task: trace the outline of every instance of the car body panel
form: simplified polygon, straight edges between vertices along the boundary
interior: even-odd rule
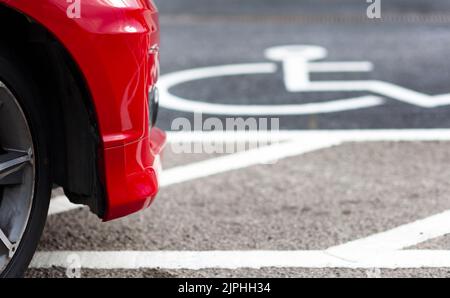
[[[141,210],[149,205],[158,191],[158,185],[155,161],[165,141],[165,134],[156,128],[149,129],[149,113],[148,92],[156,83],[159,73],[159,27],[157,10],[151,1],[143,0],[81,0],[80,18],[69,18],[68,13],[71,4],[61,0],[0,0],[3,3],[21,12],[41,24],[55,36],[68,51],[84,76],[93,101],[102,142],[99,164],[102,168],[107,200],[107,207],[103,220],[111,220]]]

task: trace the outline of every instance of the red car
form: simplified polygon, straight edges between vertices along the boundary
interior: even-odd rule
[[[143,209],[150,205],[158,190],[159,155],[165,141],[165,133],[154,127],[158,109],[158,96],[156,85],[159,73],[159,29],[157,9],[151,0],[0,0],[0,277],[22,276],[35,251],[46,219],[52,186],[60,185],[71,202],[86,205],[104,221],[115,219]]]

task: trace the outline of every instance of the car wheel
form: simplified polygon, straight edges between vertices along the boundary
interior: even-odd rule
[[[46,219],[50,197],[51,187],[49,175],[49,161],[45,135],[45,127],[38,103],[37,93],[32,81],[27,75],[26,69],[21,65],[20,60],[12,53],[0,47],[0,277],[19,277],[23,275],[31,260],[36,250]]]

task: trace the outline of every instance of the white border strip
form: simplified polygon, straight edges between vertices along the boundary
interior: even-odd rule
[[[353,256],[357,255],[362,251],[379,251],[377,252],[397,250],[413,246],[431,239],[450,234],[450,210],[399,227],[358,240],[349,242],[345,244],[329,248],[327,252],[340,255],[344,254],[351,258]]]
[[[251,268],[257,269],[269,267],[286,268],[389,268],[450,268],[450,251],[406,250],[408,251],[392,251],[381,253],[373,253],[367,252],[358,260],[350,261],[331,255],[325,251],[146,251],[70,251],[48,252],[37,252],[30,266],[32,268],[38,268],[69,267],[68,260],[72,260],[74,255],[79,260],[81,268],[90,269],[140,269],[144,268],[167,269],[187,269],[194,270],[214,268],[219,269],[228,269]]]
[[[397,129],[395,130],[388,129],[384,130],[292,130],[270,131],[264,131],[230,132],[226,131],[222,132],[204,132],[200,131],[188,132],[167,132],[168,143],[218,142],[245,142],[271,141],[273,142],[291,140],[303,140],[307,142],[311,140],[332,138],[337,139],[342,142],[397,141],[450,141],[450,129]]]
[[[295,156],[340,144],[338,140],[330,139],[303,141],[294,141],[270,145],[263,147],[251,150],[223,156],[187,165],[169,169],[162,172],[160,184],[163,187],[200,178],[211,176],[217,174],[261,164],[269,164],[284,158]]]
[[[56,196],[51,199],[48,215],[52,215],[61,213],[69,211],[69,210],[82,209],[86,206],[82,205],[78,205],[71,203],[67,197],[63,196]]]

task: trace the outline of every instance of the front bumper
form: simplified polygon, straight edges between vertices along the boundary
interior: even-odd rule
[[[104,167],[105,167],[108,202],[107,208],[103,220],[107,221],[133,213],[148,207],[151,204],[157,193],[159,188],[158,178],[161,166],[161,160],[160,155],[164,146],[166,138],[166,134],[158,128],[153,128],[150,133],[149,137],[140,140],[126,145],[109,148],[104,151]]]

